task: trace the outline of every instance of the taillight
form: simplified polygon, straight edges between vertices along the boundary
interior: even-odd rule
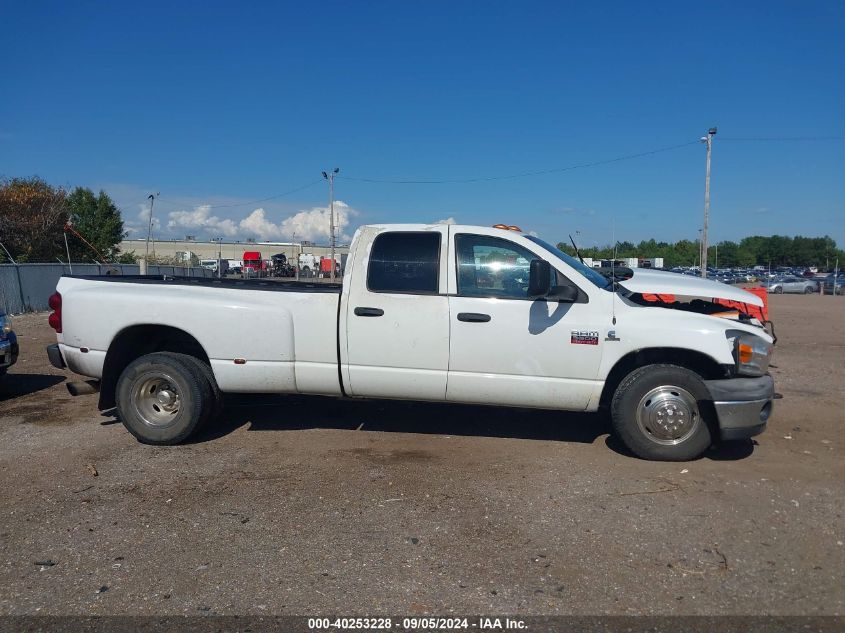
[[[48,322],[51,327],[58,333],[62,333],[62,298],[60,292],[56,292],[49,297],[48,304],[50,308],[53,312],[49,315]]]

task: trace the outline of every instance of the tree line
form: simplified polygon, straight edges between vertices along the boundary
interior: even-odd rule
[[[738,242],[724,241],[708,246],[708,266],[749,268],[758,265],[775,268],[779,266],[804,267],[814,266],[825,269],[832,269],[838,257],[841,267],[845,261],[845,251],[838,248],[834,239],[828,236],[814,237],[772,235],[768,236],[748,236]],[[700,245],[698,241],[682,240],[675,242],[658,241],[651,239],[642,241],[637,244],[627,241],[617,243],[615,251],[611,245],[600,247],[579,247],[581,256],[596,259],[627,258],[631,257],[648,258],[663,257],[664,267],[695,266],[700,264]],[[558,248],[574,256],[575,250],[570,243],[560,242]]]
[[[0,241],[6,250],[0,249],[0,262],[8,262],[7,250],[16,262],[53,262],[67,259],[64,237],[66,232],[72,261],[97,261],[134,263],[138,260],[134,253],[120,253],[119,244],[126,236],[121,212],[106,192],[77,187],[70,190],[52,186],[39,177],[0,179]],[[831,237],[773,236],[749,236],[738,242],[723,241],[708,248],[708,262],[719,267],[784,266],[814,266],[831,269],[838,257],[841,265],[845,264],[845,254]],[[682,240],[673,243],[651,239],[635,244],[629,241],[619,242],[614,250],[612,246],[580,248],[581,256],[596,259],[637,257],[644,258],[662,257],[666,267],[699,265],[700,247],[698,241]],[[570,243],[560,242],[557,247],[572,255],[576,252]]]
[[[119,244],[126,235],[120,211],[108,194],[102,190],[95,194],[90,188],[77,187],[70,190],[52,186],[39,177],[25,178],[7,178],[0,180],[0,241],[4,248],[0,248],[0,262],[9,263],[9,254],[17,262],[48,262],[65,261],[69,250],[72,262],[104,262],[136,263],[135,253],[120,253]],[[67,234],[67,245],[64,238]]]

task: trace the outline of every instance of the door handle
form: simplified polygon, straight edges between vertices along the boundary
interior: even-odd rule
[[[457,320],[464,322],[488,322],[492,319],[490,315],[481,313],[476,313],[462,312],[457,315]]]
[[[378,308],[366,307],[357,307],[354,309],[354,313],[356,316],[369,317],[378,317],[383,316],[384,310]]]

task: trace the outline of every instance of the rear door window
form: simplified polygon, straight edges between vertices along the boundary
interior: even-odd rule
[[[370,292],[390,293],[439,294],[439,269],[441,232],[385,232],[376,237],[370,255],[367,278],[367,285]]]

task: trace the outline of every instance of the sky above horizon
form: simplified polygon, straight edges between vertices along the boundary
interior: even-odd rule
[[[457,221],[463,224],[513,223],[555,242],[575,233],[586,247],[613,241],[697,239],[703,212],[705,146],[697,141],[715,124],[711,192],[711,241],[736,240],[751,234],[830,235],[845,247],[845,2],[583,3],[255,3],[7,3],[0,49],[7,70],[0,89],[0,177],[40,175],[53,185],[103,188],[115,199],[133,236],[145,235],[149,193],[160,192],[153,211],[157,238],[183,236],[328,241],[327,186],[320,171],[341,168],[335,183],[342,241],[364,223]]]

